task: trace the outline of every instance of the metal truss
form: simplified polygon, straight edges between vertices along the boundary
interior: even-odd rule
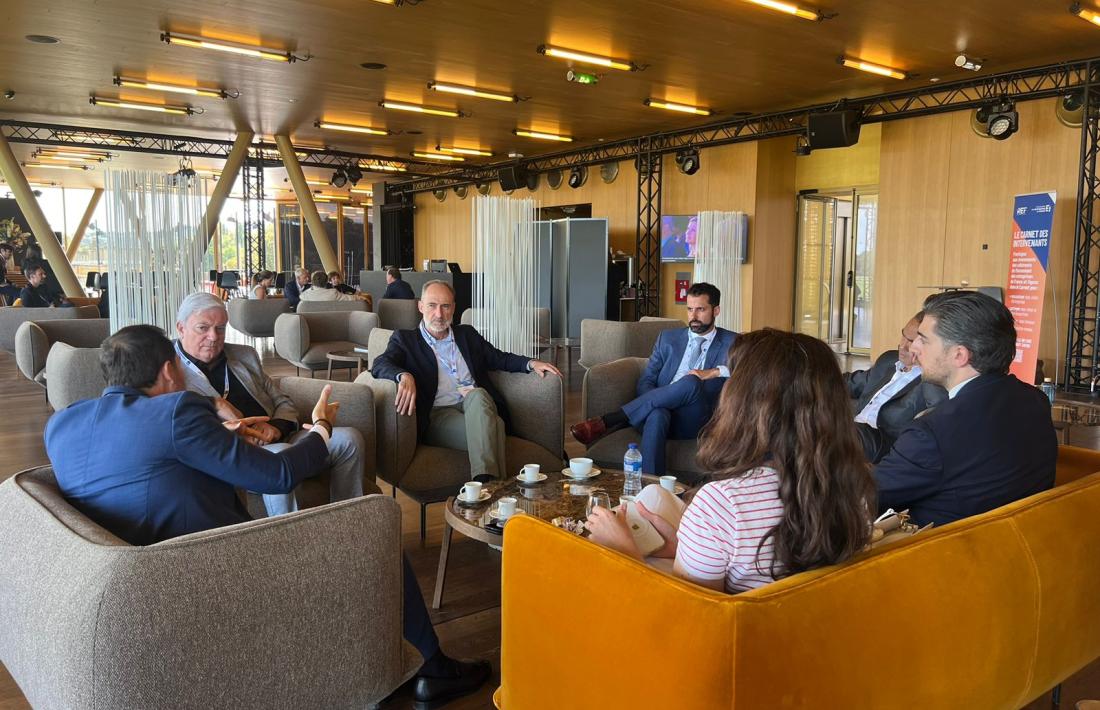
[[[662,154],[649,151],[644,138],[637,146],[638,188],[636,242],[637,280],[636,285],[636,317],[659,315],[660,304],[659,300],[661,268],[660,259],[660,230],[661,214]]]
[[[1100,200],[1100,185],[1096,171],[1098,154],[1100,154],[1100,61],[1090,64],[1083,94],[1084,104],[1080,157],[1080,169],[1074,235],[1074,254],[1070,296],[1070,306],[1065,365],[1065,385],[1069,391],[1087,391],[1100,373],[1097,349],[1097,335],[1100,330],[1100,226],[1097,222],[1097,207]]]
[[[865,124],[980,107],[992,100],[1006,98],[1014,101],[1035,100],[1064,94],[1084,86],[1089,59],[985,76],[866,97],[824,103],[771,113],[736,116],[698,127],[631,138],[537,156],[519,161],[512,160],[474,167],[465,167],[430,177],[400,182],[393,185],[394,192],[412,193],[495,180],[499,168],[520,163],[531,173],[637,158],[644,143],[646,150],[660,154],[805,133],[809,114],[845,108],[860,110]]]
[[[244,218],[244,278],[249,279],[256,272],[265,268],[266,246],[264,216],[264,161],[258,150],[252,149],[244,164],[242,171]]]

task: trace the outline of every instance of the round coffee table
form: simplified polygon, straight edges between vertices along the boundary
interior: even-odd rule
[[[500,498],[509,496],[517,498],[517,515],[532,515],[549,522],[557,518],[581,519],[585,517],[589,495],[597,490],[606,492],[614,504],[623,493],[625,477],[623,471],[604,469],[600,475],[582,480],[568,478],[559,471],[547,472],[547,480],[536,484],[521,483],[514,475],[510,479],[483,484],[483,490],[489,491],[490,497],[480,504],[470,505],[458,501],[456,497],[448,498],[445,505],[445,523],[432,607],[437,610],[441,605],[452,533],[456,530],[465,536],[498,547],[504,546],[503,527],[492,524],[493,520],[489,514]],[[660,483],[658,477],[643,474],[643,485]],[[677,483],[677,495],[681,495],[686,488],[682,483]]]
[[[349,350],[328,352],[326,355],[328,362],[327,379],[332,380],[332,368],[334,362],[355,362],[356,378],[361,374],[364,361],[367,357],[367,353]]]

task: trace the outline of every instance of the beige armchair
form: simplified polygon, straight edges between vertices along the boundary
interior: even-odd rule
[[[355,381],[367,385],[373,390],[377,431],[378,474],[381,478],[419,503],[421,515],[421,539],[425,537],[425,513],[427,504],[443,501],[454,494],[470,477],[469,461],[465,452],[417,443],[416,417],[396,414],[396,382],[376,379],[366,371]],[[561,378],[523,373],[490,372],[490,377],[504,398],[510,411],[514,434],[506,439],[506,473],[514,476],[526,463],[538,463],[546,471],[560,470],[563,466],[564,414],[564,387]],[[392,331],[378,328],[372,332],[369,347],[371,359],[384,352]]]
[[[378,327],[379,315],[356,311],[339,311],[341,312],[281,314],[275,322],[275,349],[278,354],[299,369],[305,369],[311,373],[329,367],[327,353],[345,350],[352,350],[356,347],[366,347],[372,330]],[[334,362],[333,368],[346,368],[354,366],[351,362]]]
[[[51,467],[27,470],[0,484],[0,614],[5,628],[0,637],[0,659],[33,707],[46,709],[141,708],[148,710],[179,708],[367,707],[381,700],[414,674],[423,659],[401,636],[402,580],[400,512],[396,503],[384,496],[369,496],[285,515],[183,536],[145,547],[130,546],[79,512],[60,495]]]
[[[365,300],[359,299],[355,300],[327,301],[301,301],[296,310],[297,313],[311,313],[344,311],[354,311],[369,312],[370,308],[368,304]]]
[[[685,323],[678,319],[646,317],[636,322],[627,322],[587,319],[581,320],[581,339],[579,363],[587,369],[603,363],[629,357],[638,357],[647,358],[652,354],[653,348],[661,332],[665,330],[685,327]]]
[[[109,334],[110,319],[94,318],[96,319],[70,319],[39,321],[26,321],[18,327],[15,337],[15,354],[17,365],[24,376],[46,388],[47,382],[45,375],[46,360],[51,348],[56,343],[64,343],[76,348],[98,348],[102,342]]]
[[[617,410],[637,396],[637,384],[646,367],[647,358],[629,357],[591,367],[585,374],[582,386],[582,419],[598,416]],[[618,469],[622,468],[623,456],[630,442],[641,442],[641,433],[630,426],[603,437],[588,448],[587,453],[597,466]],[[689,484],[697,482],[705,473],[696,463],[697,439],[687,440],[671,440],[667,441],[666,456],[668,473]]]
[[[76,401],[99,397],[106,386],[106,381],[99,363],[101,349],[97,347],[91,348],[77,348],[59,341],[52,346],[46,359],[45,379],[49,384],[47,391],[47,398],[53,410],[60,411]]]
[[[230,300],[227,305],[230,325],[236,330],[251,337],[272,337],[274,333],[274,324],[279,315],[291,312],[289,302],[284,298],[273,297],[259,300],[240,298]]]
[[[15,346],[14,342],[16,332],[21,324],[26,321],[41,321],[67,319],[96,319],[101,316],[96,305],[59,308],[42,308],[0,307],[0,349],[14,354]]]
[[[376,305],[375,310],[380,319],[380,327],[387,330],[410,329],[417,328],[421,318],[417,305],[418,300],[402,299],[392,299],[381,298]]]

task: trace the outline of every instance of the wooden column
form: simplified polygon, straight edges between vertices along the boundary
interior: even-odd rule
[[[6,138],[0,133],[0,171],[4,176],[45,257],[49,262],[64,292],[67,297],[82,297],[86,295],[81,284],[39,205],[28,182],[15,157]]]
[[[339,262],[327,238],[327,234],[308,185],[290,140],[287,135],[276,135],[275,139],[290,181],[295,192],[304,221],[308,227],[324,270],[328,272],[339,270]]]
[[[69,245],[66,250],[66,255],[70,262],[73,260],[79,247],[85,232],[88,227],[102,196],[103,192],[103,188],[95,188],[85,211]]]
[[[210,197],[206,212],[203,217],[202,227],[207,245],[213,237],[217,229],[221,212],[235,182],[248,152],[249,147],[254,136],[253,132],[241,131],[237,136],[232,147]]]

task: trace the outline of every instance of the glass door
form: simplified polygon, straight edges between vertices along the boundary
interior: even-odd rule
[[[818,195],[801,195],[799,202],[798,250],[796,270],[795,299],[795,330],[826,341],[830,338],[830,324],[833,312],[832,303],[837,201],[834,197]]]
[[[855,193],[855,218],[852,231],[851,265],[847,281],[850,292],[851,311],[850,316],[851,325],[848,352],[869,354],[871,345],[871,327],[874,286],[874,264],[877,230],[877,219],[878,197],[877,191],[857,191]]]

